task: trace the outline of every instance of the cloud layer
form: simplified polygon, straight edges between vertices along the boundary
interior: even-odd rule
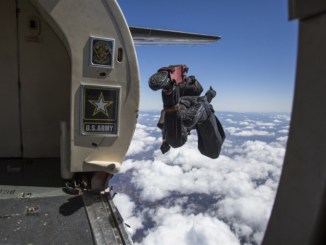
[[[142,114],[121,173],[114,177],[111,184],[119,193],[114,200],[126,222],[133,228],[132,234],[135,242],[141,244],[260,244],[270,215],[281,170],[287,138],[289,119],[289,115],[275,115],[222,113],[218,115],[224,125],[227,136],[221,155],[218,159],[210,159],[200,154],[197,148],[197,137],[194,133],[189,136],[188,141],[183,147],[171,150],[163,156],[159,150],[161,139],[160,132],[156,129],[157,113]]]

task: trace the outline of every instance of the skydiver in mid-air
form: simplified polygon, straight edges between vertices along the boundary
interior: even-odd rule
[[[198,149],[202,154],[211,158],[216,158],[219,156],[223,142],[225,138],[225,134],[222,126],[217,117],[215,116],[213,107],[210,103],[216,95],[216,91],[211,86],[204,96],[200,96],[203,90],[202,86],[194,76],[186,76],[189,67],[183,65],[173,65],[161,68],[149,78],[149,85],[151,89],[155,91],[161,89],[162,91],[163,109],[157,126],[162,130],[163,142],[161,148],[163,154],[170,150],[170,146],[175,148],[184,145],[187,140],[188,135],[192,129],[196,129],[198,136]]]

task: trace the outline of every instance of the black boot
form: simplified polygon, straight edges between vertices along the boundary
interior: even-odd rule
[[[173,82],[171,81],[169,77],[169,73],[166,71],[162,71],[156,73],[150,77],[148,82],[149,84],[149,86],[152,90],[156,91],[160,89],[168,90],[172,88],[173,86]]]
[[[163,154],[164,154],[169,151],[171,147],[170,146],[165,140],[164,140],[160,148],[160,149],[162,153]]]

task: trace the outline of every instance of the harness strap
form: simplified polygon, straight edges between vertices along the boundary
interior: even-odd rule
[[[179,110],[179,104],[177,104],[173,106],[164,106],[164,112],[175,112]]]

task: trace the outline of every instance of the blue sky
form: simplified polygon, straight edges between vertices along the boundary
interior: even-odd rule
[[[217,91],[217,96],[213,101],[215,111],[253,112],[291,112],[294,86],[296,58],[298,26],[296,21],[289,21],[287,1],[281,0],[263,1],[259,0],[239,1],[232,0],[224,1],[211,0],[197,1],[166,0],[161,2],[146,0],[133,1],[117,0],[130,26],[146,27],[218,35],[223,38],[216,43],[200,46],[137,46],[136,50],[138,55],[141,81],[141,95],[140,110],[162,109],[161,93],[150,90],[147,83],[149,78],[158,68],[172,64],[187,64],[190,69],[188,74],[196,76],[206,91],[211,84]]]

